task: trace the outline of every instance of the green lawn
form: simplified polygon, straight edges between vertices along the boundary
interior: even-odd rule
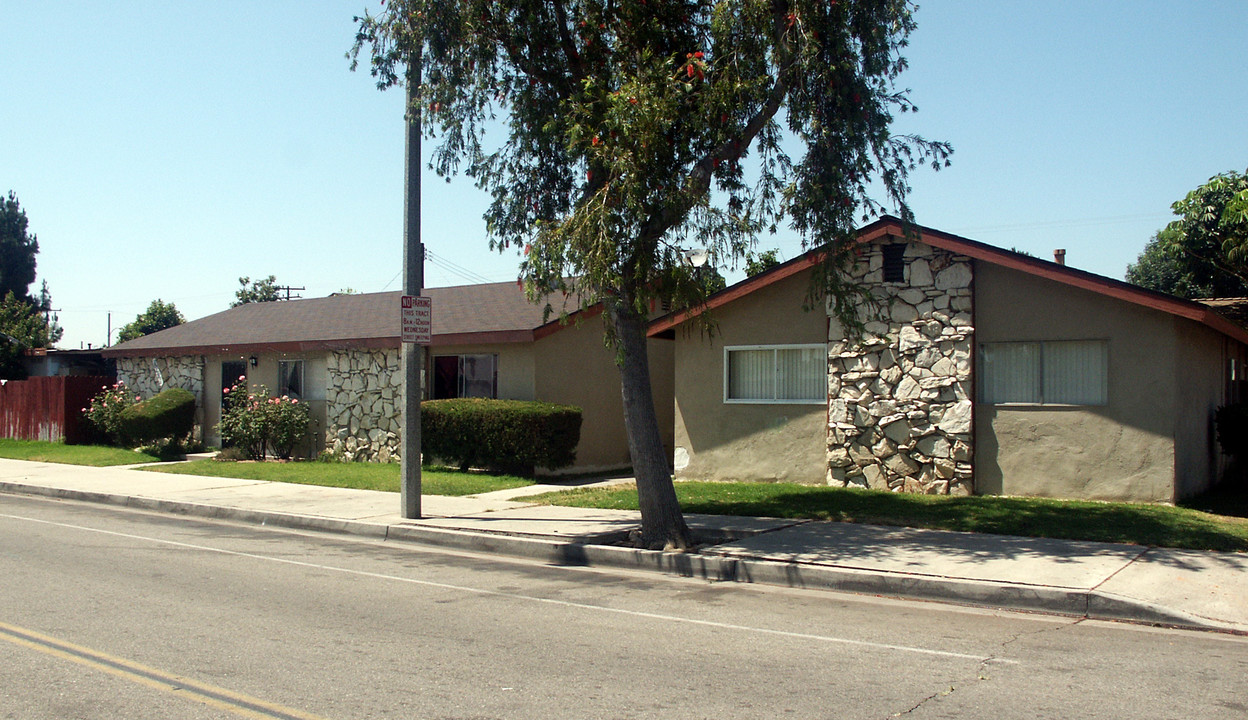
[[[1231,515],[1245,506],[1241,493],[1209,496],[1190,503],[1193,507],[1055,500],[1027,498],[929,496],[790,484],[679,482],[675,485],[683,511],[691,513],[813,519],[1025,536],[1129,543],[1152,546],[1237,551],[1248,551],[1248,518]],[[569,506],[637,510],[637,492],[632,485],[605,488],[590,488],[526,497],[526,501]]]
[[[0,438],[0,458],[102,467],[143,463],[160,462],[160,458],[131,450],[112,447],[88,445],[68,445],[61,443]]]
[[[248,479],[395,492],[400,490],[400,469],[398,464],[363,463],[291,462],[243,462],[208,460],[196,460],[191,462],[157,466],[149,469],[159,472]],[[421,486],[422,494],[462,496],[535,484],[533,480],[513,476],[452,472],[423,469]]]

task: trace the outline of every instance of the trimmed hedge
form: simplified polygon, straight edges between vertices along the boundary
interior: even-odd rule
[[[193,428],[196,403],[194,395],[188,391],[180,388],[170,388],[149,399],[126,408],[121,415],[121,434],[131,444],[146,445],[162,439],[180,439],[190,434]]]
[[[571,465],[575,460],[582,420],[580,408],[543,402],[462,398],[422,402],[421,408],[421,438],[422,452],[426,462],[435,458],[464,470],[473,467],[509,473],[531,475],[537,466],[553,470]]]

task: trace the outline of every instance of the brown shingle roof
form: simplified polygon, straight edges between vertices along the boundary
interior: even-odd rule
[[[1221,316],[1242,327],[1248,329],[1248,298],[1203,298],[1195,301],[1213,308]]]
[[[395,347],[399,346],[399,301],[401,291],[258,303],[250,303],[114,346],[103,351],[108,356],[137,356],[176,354],[228,354],[236,352],[287,351],[344,348]],[[550,324],[543,319],[543,305],[530,303],[516,282],[425,289],[423,294],[431,298],[433,344],[532,341],[537,328]],[[567,312],[576,311],[575,301],[569,301]],[[552,302],[557,313],[564,303]]]
[[[914,237],[931,246],[1061,283],[1196,321],[1248,345],[1248,326],[1237,324],[1207,305],[1148,290],[1123,282],[922,226],[904,224],[897,218],[886,216],[858,230],[857,242],[869,242],[884,237]],[[649,327],[649,336],[657,336],[702,312],[717,308],[821,262],[818,250],[812,250],[794,259],[744,280],[709,297],[705,305],[691,310],[675,312],[654,321]]]

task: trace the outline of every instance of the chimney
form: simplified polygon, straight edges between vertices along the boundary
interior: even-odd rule
[[[1065,264],[1066,249],[1056,249],[1053,252],[1054,256],[1054,260],[1057,264],[1065,266],[1066,262]]]

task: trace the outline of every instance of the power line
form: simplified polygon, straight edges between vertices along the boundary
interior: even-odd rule
[[[437,255],[426,249],[426,256],[429,261],[435,265],[447,271],[457,275],[473,283],[489,284],[495,282],[489,278],[457,264],[443,257]]]

